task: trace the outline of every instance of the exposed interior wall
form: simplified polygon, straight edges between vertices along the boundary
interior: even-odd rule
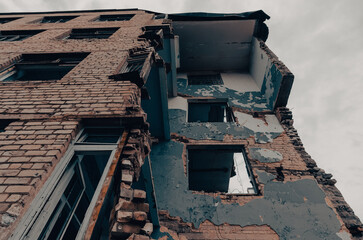
[[[292,75],[284,65],[266,47],[261,45],[261,41],[252,36],[251,28],[251,22],[247,21],[228,21],[216,22],[174,22],[175,32],[180,38],[180,49],[181,63],[180,72],[198,72],[209,71],[220,72],[224,82],[223,88],[238,91],[241,93],[252,92],[260,92],[252,94],[260,95],[264,100],[266,108],[271,110],[275,108],[276,104],[280,106],[286,105],[292,82],[289,76]],[[186,75],[178,74],[178,79],[186,79]],[[204,94],[208,94],[208,90],[204,89]],[[237,31],[234,29],[245,29],[242,31]],[[263,110],[259,106],[256,110]],[[228,58],[223,55],[228,53]],[[229,94],[234,95],[230,91]]]
[[[225,72],[221,73],[221,77],[223,81],[223,86],[226,88],[237,91],[242,92],[256,92],[260,91],[260,90],[256,83],[254,79],[249,73],[235,72],[228,72],[224,73]],[[187,79],[187,74],[185,73],[178,73],[176,78],[183,79]]]
[[[263,198],[256,197],[245,204],[236,204],[227,200],[225,201],[221,200],[223,194],[216,194],[213,196],[188,190],[188,180],[185,174],[183,163],[183,143],[171,141],[166,143],[161,143],[152,147],[151,158],[155,182],[156,196],[158,200],[158,205],[160,210],[167,210],[171,216],[178,216],[185,222],[192,222],[196,229],[201,223],[207,220],[218,226],[224,223],[243,226],[268,224],[282,239],[292,239],[300,237],[306,239],[319,239],[322,235],[330,239],[341,239],[335,234],[339,232],[341,226],[333,211],[325,202],[325,195],[314,180],[310,179],[303,179],[285,183],[272,180],[275,178],[271,173],[272,178],[265,180]],[[286,228],[292,230],[286,232]],[[259,180],[261,185],[263,180]]]
[[[268,69],[267,70],[269,59],[268,61],[268,57],[266,54],[260,47],[255,37],[252,38],[251,54],[250,59],[249,72],[256,83],[259,89],[261,90],[264,82],[264,77],[265,73]]]
[[[283,77],[282,73],[279,70],[274,61],[271,57],[267,55],[266,50],[262,49],[260,45],[260,41],[253,37],[252,42],[251,54],[250,63],[250,68],[249,70],[251,75],[260,89],[261,92],[264,96],[267,102],[269,108],[273,109],[275,106],[279,92]]]
[[[222,78],[224,82],[224,86],[227,88],[239,91],[240,92],[249,92],[256,91],[256,92],[260,90],[254,78],[248,73],[221,73]]]
[[[178,74],[178,97],[168,99],[169,105],[169,117],[173,141],[153,145],[150,157],[154,175],[155,191],[158,202],[159,211],[167,213],[168,217],[161,221],[161,225],[165,224],[168,228],[169,232],[165,230],[160,236],[167,236],[171,239],[178,239],[185,233],[199,231],[201,235],[208,234],[208,231],[203,232],[201,225],[209,221],[223,229],[222,223],[243,227],[267,225],[277,234],[280,239],[293,239],[297,238],[310,239],[341,239],[342,222],[326,200],[326,196],[322,188],[307,170],[306,165],[298,155],[293,145],[288,139],[280,123],[274,114],[258,114],[253,116],[252,111],[264,112],[273,108],[270,102],[278,88],[274,90],[269,84],[276,84],[277,75],[273,73],[277,68],[273,65],[266,64],[262,67],[265,71],[258,85],[252,75],[222,74],[224,85],[188,85],[186,74]],[[245,146],[255,179],[257,183],[260,195],[238,196],[228,195],[220,192],[210,193],[189,190],[188,179],[188,167],[187,148],[188,144],[239,144]],[[188,107],[187,100],[196,98],[229,98],[229,105],[233,107],[236,122],[210,122],[206,123],[196,122],[187,122]],[[178,225],[172,224],[174,220],[178,218]],[[259,91],[259,87],[265,89],[263,94]],[[243,88],[246,83],[247,89]]]
[[[187,85],[187,79],[182,77],[177,79],[178,89],[178,93],[186,96],[197,97],[207,97],[224,98],[228,98],[229,105],[232,106],[237,107],[251,111],[269,111],[270,109],[267,104],[266,100],[263,95],[259,92],[254,91],[242,92],[237,90],[231,89],[223,85]]]

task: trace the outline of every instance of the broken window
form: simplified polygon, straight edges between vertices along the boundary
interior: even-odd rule
[[[20,19],[20,17],[11,17],[9,18],[0,18],[0,24],[4,24],[15,20]]]
[[[146,69],[151,66],[147,64],[144,63],[152,61],[151,60],[152,52],[151,53],[149,49],[138,49],[135,51],[130,51],[127,60],[121,67],[118,73],[119,74],[112,75],[108,78],[113,79],[119,81],[130,81],[136,84],[140,89],[144,85],[149,73]],[[146,65],[146,68],[143,67]]]
[[[220,192],[234,194],[256,194],[257,192],[256,184],[248,161],[247,160],[243,146],[223,145],[188,145],[188,172],[189,190],[212,192]]]
[[[70,34],[67,38],[68,39],[94,39],[92,38],[99,39],[106,39],[108,38],[120,28],[90,28],[88,29],[72,29],[72,30]]]
[[[43,30],[13,30],[7,31],[9,30],[3,30],[5,31],[0,31],[0,41],[21,41],[33,36],[39,33],[45,31]]]
[[[100,17],[96,20],[99,21],[128,21],[136,14],[116,14],[114,15],[100,15]]]
[[[228,106],[228,99],[188,99],[188,122],[233,122],[233,111]]]
[[[123,128],[118,125],[110,127],[102,126],[98,127],[94,126],[87,126],[77,135],[76,140],[70,147],[65,155],[57,166],[37,197],[23,221],[27,221],[22,229],[18,230],[14,236],[14,239],[83,239],[83,235],[87,229],[88,224],[95,207],[99,194],[107,194],[101,196],[105,199],[102,208],[107,208],[103,215],[97,221],[93,229],[93,233],[97,230],[97,235],[108,234],[110,213],[113,201],[113,197],[109,196],[114,191],[101,192],[103,186],[117,149],[122,137],[126,139],[126,133],[124,133]],[[93,136],[103,137],[103,139],[89,139]],[[112,135],[112,139],[106,139]],[[113,132],[109,131],[112,127]]]
[[[222,85],[224,84],[220,73],[216,73],[218,74],[188,74],[188,85]]]
[[[23,54],[22,59],[18,62],[10,66],[4,70],[0,74],[0,81],[6,81],[21,80],[25,81],[42,80],[58,80],[62,78],[87,56],[89,53],[47,53],[43,54]]]
[[[45,16],[45,18],[44,16],[40,22],[43,23],[63,23],[73,19],[79,16]]]

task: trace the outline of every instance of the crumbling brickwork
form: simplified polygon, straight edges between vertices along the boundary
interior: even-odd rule
[[[0,135],[0,220],[1,231],[0,239],[7,239],[9,235],[15,228],[36,195],[46,181],[74,138],[81,128],[80,123],[83,118],[123,118],[126,123],[136,121],[124,119],[140,119],[136,122],[145,121],[145,115],[139,107],[141,101],[139,88],[134,84],[127,81],[117,82],[107,77],[116,73],[125,61],[129,48],[149,46],[147,42],[138,40],[138,36],[142,34],[142,26],[149,24],[153,16],[142,11],[111,12],[107,14],[136,14],[131,20],[107,22],[95,21],[101,13],[97,12],[64,13],[52,14],[52,16],[79,16],[64,23],[39,23],[44,14],[18,14],[19,19],[5,24],[0,25],[0,30],[35,30],[39,29],[44,31],[23,41],[1,42],[0,68],[2,70],[21,60],[21,54],[83,52],[90,53],[85,59],[60,80],[0,82],[0,119],[15,119]],[[119,28],[109,39],[65,39],[73,28],[96,28],[115,27]]]
[[[296,129],[294,128],[293,123],[292,112],[287,108],[283,107],[277,109],[276,114],[283,126],[286,132],[290,139],[290,141],[305,163],[307,167],[310,174],[313,175],[331,202],[332,206],[339,215],[343,222],[344,222],[345,226],[356,239],[360,239],[363,235],[363,225],[359,219],[354,213],[354,212],[349,206],[338,189],[335,186],[336,180],[332,178],[332,174],[326,172],[322,169],[318,167],[316,163],[306,151],[298,134]]]
[[[138,180],[140,176],[141,167],[144,163],[144,160],[150,151],[150,145],[148,137],[138,129],[134,129],[130,131],[130,136],[121,156],[121,176],[119,196],[116,199],[117,204],[114,208],[116,217],[113,221],[111,233],[112,239],[150,239],[149,237],[153,231],[153,225],[148,218],[149,208],[149,204],[145,202],[146,200],[146,191],[132,188],[132,183]]]

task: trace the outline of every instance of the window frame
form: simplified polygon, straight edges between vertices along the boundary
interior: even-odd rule
[[[74,19],[80,16],[78,16],[78,15],[76,16],[44,16],[40,21],[40,23],[64,23]]]
[[[22,41],[32,37],[40,33],[46,31],[44,30],[1,30],[0,33],[0,42],[5,42]]]
[[[26,213],[18,225],[18,227],[9,238],[10,240],[27,239],[37,239],[41,234],[48,221],[59,202],[51,202],[51,206],[47,205],[48,200],[55,197],[54,193],[67,170],[68,167],[72,159],[76,154],[85,153],[89,154],[110,151],[110,155],[108,159],[89,205],[86,212],[83,220],[78,231],[76,239],[79,240],[83,239],[83,236],[87,230],[88,224],[91,219],[91,216],[100,194],[111,166],[117,150],[120,146],[126,144],[121,140],[126,139],[128,132],[125,128],[116,143],[111,143],[107,145],[96,145],[92,144],[86,145],[82,144],[78,144],[76,140],[81,136],[82,132],[80,131],[70,145],[64,156],[61,159],[54,169],[50,177],[49,177],[33,200]],[[52,210],[46,209],[45,208],[50,208],[52,205]],[[43,210],[47,211],[43,215]],[[39,219],[42,215],[44,219]],[[61,234],[65,234],[64,230]],[[66,224],[68,225],[70,221]]]
[[[93,39],[107,39],[109,38],[116,32],[121,28],[118,27],[109,27],[105,28],[75,28],[71,30],[70,34],[66,37],[65,36],[65,40],[74,40]],[[108,34],[107,32],[108,30],[109,32]],[[102,33],[102,32],[106,32],[106,33]]]
[[[1,18],[0,19],[0,24],[5,24],[10,22],[21,18],[22,17],[3,17]]]
[[[201,98],[193,98],[187,100],[188,108],[188,112],[187,110],[188,115],[187,118],[187,122],[211,122],[209,121],[191,121],[189,120],[190,112],[190,105],[200,105],[204,104],[206,105],[210,104],[211,106],[214,104],[225,104],[225,109],[224,114],[223,121],[213,121],[216,122],[225,123],[234,122],[234,116],[233,111],[229,105],[228,102],[228,98],[215,98],[211,99]]]
[[[110,126],[106,127],[88,126],[82,129],[78,135],[78,136],[76,139],[76,144],[79,145],[101,145],[118,144],[116,143],[98,142],[87,142],[85,141],[89,136],[93,136],[88,133],[87,130],[90,129],[111,129],[120,130],[120,128],[118,127],[114,127]],[[112,136],[116,136],[118,134],[116,134]],[[119,138],[117,142],[119,142],[120,139]],[[123,129],[122,131],[124,131]]]
[[[71,53],[48,53],[26,54],[22,54],[21,59],[3,69],[0,73],[0,82],[26,81],[54,81],[61,80],[65,76],[71,71],[87,57],[91,53],[85,52],[78,52],[74,53],[70,52]],[[38,71],[43,71],[47,69],[52,69],[60,75],[63,75],[59,78],[51,79],[40,78],[42,79],[22,79],[21,80],[22,76],[18,77],[22,71],[38,69]],[[63,70],[68,72],[64,74],[58,72]],[[67,68],[71,68],[68,71],[67,70]]]
[[[244,145],[236,144],[199,144],[186,144],[187,153],[186,162],[186,167],[188,183],[188,190],[191,191],[211,193],[217,193],[225,195],[242,196],[255,196],[260,195],[259,188],[258,190],[258,185],[254,176],[251,164],[246,152],[246,149]],[[189,150],[207,150],[211,151],[216,150],[227,150],[232,151],[235,153],[242,153],[246,168],[247,173],[254,191],[254,193],[235,193],[223,192],[216,190],[217,191],[212,191],[196,190],[190,189],[190,167]],[[232,165],[235,166],[234,160]]]

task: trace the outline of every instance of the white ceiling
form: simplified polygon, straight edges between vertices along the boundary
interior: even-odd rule
[[[222,21],[173,21],[174,34],[179,35],[180,45],[181,71],[209,71],[213,70],[220,71],[248,71],[251,43],[256,21],[254,20],[226,20]]]

